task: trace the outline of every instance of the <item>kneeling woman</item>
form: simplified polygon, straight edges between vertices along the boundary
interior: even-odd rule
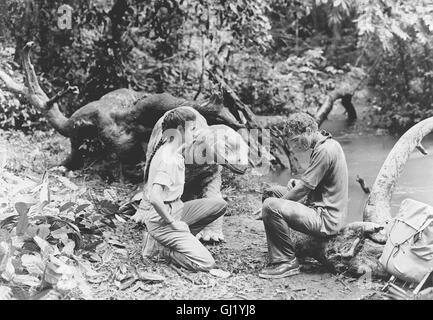
[[[195,236],[207,225],[224,214],[226,210],[227,204],[223,199],[202,199],[194,200],[183,203],[180,199],[184,191],[185,175],[185,160],[183,155],[185,136],[193,134],[189,130],[194,130],[194,126],[186,126],[186,122],[194,122],[195,114],[187,109],[179,108],[173,110],[166,114],[162,124],[163,136],[160,142],[155,148],[145,172],[145,181],[147,181],[147,189],[141,202],[139,210],[145,210],[145,222],[147,229],[144,240],[143,258],[162,258],[170,261],[177,265],[193,271],[208,271],[214,267],[215,261],[210,253]]]

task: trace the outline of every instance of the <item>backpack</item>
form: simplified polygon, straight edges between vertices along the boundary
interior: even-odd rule
[[[429,273],[433,271],[433,207],[411,199],[405,199],[401,205],[398,214],[391,224],[388,230],[388,239],[380,259],[381,263],[389,273],[400,279],[406,281],[419,283]]]

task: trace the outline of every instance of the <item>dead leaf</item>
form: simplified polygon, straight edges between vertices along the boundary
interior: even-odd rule
[[[139,282],[137,282],[131,289],[131,291],[135,292],[136,291],[141,290],[145,291],[145,289],[143,283]]]
[[[133,278],[128,278],[128,279],[121,282],[119,289],[121,290],[125,290],[132,286],[138,279],[137,277],[131,277]]]
[[[26,235],[30,237],[31,238],[32,238],[37,235],[38,235],[38,226],[37,226],[30,224],[29,225],[26,231]]]
[[[40,255],[26,254],[24,254],[21,258],[21,262],[22,264],[27,270],[30,274],[42,275],[44,272],[44,265],[42,259]]]
[[[126,223],[126,220],[124,219],[120,216],[116,214],[114,215],[117,220],[122,223]]]
[[[61,291],[66,291],[71,290],[77,286],[77,283],[74,278],[77,268],[74,267],[67,264],[63,261],[53,255],[51,255],[45,269],[44,280],[54,286]]]
[[[96,246],[96,251],[103,251],[106,247],[107,249],[108,244],[105,242],[103,242],[99,244]]]
[[[208,272],[212,275],[216,277],[225,279],[226,278],[230,277],[230,272],[224,271],[220,269],[212,269]]]
[[[85,210],[89,205],[90,207],[90,204],[84,204],[80,205],[76,208],[75,213],[77,215],[81,212]]]
[[[0,242],[4,242],[6,243],[10,242],[11,238],[11,237],[8,231],[4,230],[5,229],[0,229]]]
[[[128,256],[128,251],[125,249],[116,249],[115,252],[122,256],[122,257],[127,258]]]
[[[11,300],[12,298],[12,290],[8,287],[4,286],[0,286],[0,301],[5,300]]]
[[[116,200],[118,197],[116,191],[111,189],[106,189],[103,191],[103,195],[105,199],[110,200]]]
[[[78,263],[80,269],[86,277],[97,277],[101,275],[101,274],[93,270],[93,269],[90,264],[84,261],[80,261],[76,260]]]
[[[40,236],[34,236],[33,239],[37,245],[38,245],[41,250],[41,252],[43,259],[49,258],[48,257],[52,254],[58,254],[60,253],[57,247],[50,244],[45,240],[39,237]]]
[[[17,284],[21,284],[32,287],[35,287],[40,285],[41,281],[40,279],[34,276],[30,275],[15,275],[14,279],[13,277],[13,282]]]
[[[146,272],[141,271],[137,271],[138,276],[141,281],[161,282],[162,282],[166,280],[165,277],[158,274]]]
[[[45,240],[50,234],[51,233],[50,229],[50,225],[48,224],[42,224],[38,226],[37,235],[41,238]]]
[[[63,250],[62,248],[62,253],[70,256],[73,255],[75,246],[75,242],[71,240],[64,246]]]
[[[88,282],[92,284],[99,284],[107,280],[107,278],[106,277],[102,277],[100,278],[91,278],[87,279]]]
[[[13,236],[11,238],[12,242],[12,246],[15,248],[21,249],[23,247],[24,243],[24,239],[23,237]]]
[[[132,277],[131,273],[125,274],[127,273],[123,273],[120,269],[121,268],[117,269],[114,275],[114,279],[118,281],[122,281],[128,278]]]
[[[60,176],[56,176],[56,177],[64,186],[73,191],[77,191],[79,189],[78,186],[73,183],[68,179],[64,177]]]
[[[67,227],[62,227],[60,228],[55,230],[51,232],[51,235],[55,238],[60,238],[61,235],[66,235],[71,232],[70,231]]]
[[[127,271],[127,266],[123,264],[119,267],[119,270],[123,273],[127,273],[128,269]]]
[[[78,282],[78,287],[80,291],[81,291],[83,296],[82,297],[86,300],[94,300],[93,292],[91,286],[83,279],[79,281]]]
[[[35,242],[39,247],[41,250],[42,251],[47,251],[51,246],[47,241],[43,239],[38,236],[33,237],[33,238]]]
[[[57,291],[52,289],[48,289],[40,293],[33,297],[32,298],[31,300],[61,300],[63,295],[63,294]]]
[[[106,263],[110,261],[113,257],[113,250],[110,248],[108,248],[104,253],[102,257],[103,264],[104,263]]]
[[[121,248],[125,248],[125,245],[118,241],[113,239],[112,239],[108,241],[108,243]]]
[[[55,285],[60,279],[62,275],[61,273],[57,271],[58,267],[55,263],[51,262],[48,262],[45,269],[44,278],[43,280],[52,285]]]
[[[0,242],[0,272],[2,272],[5,270],[6,266],[7,263],[11,255],[11,245],[5,241],[1,241],[3,242]]]
[[[12,263],[12,259],[8,259],[3,272],[1,275],[1,277],[5,280],[9,282],[12,281],[16,274],[15,273],[15,269]]]
[[[72,277],[65,277],[63,274],[62,276],[56,284],[55,287],[58,290],[65,293],[76,288],[78,285],[77,281]]]
[[[89,253],[88,256],[89,261],[94,262],[101,262],[101,258],[98,254],[94,253]]]
[[[119,209],[119,206],[116,204],[110,201],[106,200],[103,200],[99,202],[100,212],[106,215],[113,215],[117,213]]]

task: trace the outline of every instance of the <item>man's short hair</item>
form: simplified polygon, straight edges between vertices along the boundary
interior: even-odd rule
[[[285,132],[287,136],[293,136],[300,135],[306,132],[309,127],[312,132],[318,131],[318,125],[316,120],[311,116],[306,113],[302,112],[296,112],[298,113],[291,114],[286,121]]]

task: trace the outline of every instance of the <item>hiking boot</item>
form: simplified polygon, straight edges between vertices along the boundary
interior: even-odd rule
[[[270,279],[277,279],[286,277],[298,274],[300,273],[300,266],[296,257],[289,262],[285,262],[271,265],[264,269],[259,273],[259,277],[261,278]]]
[[[169,249],[162,245],[157,241],[146,231],[145,230],[143,238],[143,242],[142,257],[144,261],[149,260],[157,260],[155,261],[163,260],[167,260],[169,257]]]

